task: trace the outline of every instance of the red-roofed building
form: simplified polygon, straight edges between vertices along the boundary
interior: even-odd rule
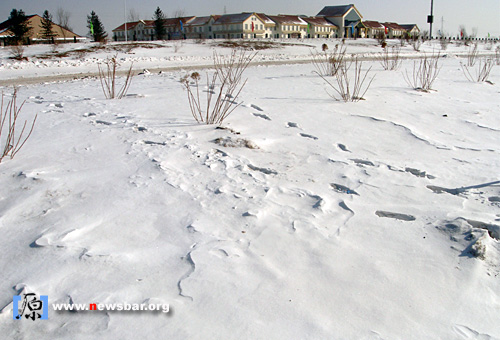
[[[377,38],[381,36],[386,36],[386,28],[384,25],[377,21],[363,21],[363,25],[365,26],[366,33],[366,37],[369,38]]]
[[[396,23],[383,23],[383,25],[387,28],[386,33],[390,39],[404,37],[406,32],[405,28]]]
[[[134,22],[130,22],[123,24],[116,28],[112,30],[113,34],[113,39],[116,41],[148,41],[155,40],[154,21],[152,20],[142,20]],[[125,39],[125,32],[127,32],[127,39]]]

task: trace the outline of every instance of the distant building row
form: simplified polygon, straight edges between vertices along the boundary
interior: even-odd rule
[[[415,36],[421,33],[416,25],[399,25],[395,23],[379,23],[375,21],[363,21],[362,16],[355,6],[351,4],[342,6],[326,6],[314,17],[291,15],[278,15],[274,16],[261,13],[250,13],[215,15],[200,17],[187,17],[166,19],[164,23],[168,39],[222,39],[253,38],[346,38],[361,37],[374,38],[381,34],[389,38],[396,38],[408,35]],[[123,24],[113,30],[113,37],[116,41],[135,40],[141,41],[156,40],[153,20],[142,20]]]

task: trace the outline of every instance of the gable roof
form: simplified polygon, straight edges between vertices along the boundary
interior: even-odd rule
[[[353,4],[348,4],[350,5],[332,6],[325,6],[317,15],[317,16],[336,17],[340,17],[345,15],[351,8],[355,8]]]
[[[133,29],[142,22],[145,26],[152,26],[154,21],[152,20],[140,20],[138,21],[132,22],[128,22],[126,23],[127,27],[127,30],[131,30]],[[118,31],[125,30],[125,23],[121,25],[112,30],[114,33],[114,31]]]
[[[212,16],[196,17],[188,22],[186,25],[189,26],[194,26],[205,25],[209,23],[211,18],[215,18],[213,19],[217,21],[218,17],[211,15]]]
[[[319,26],[328,26],[337,27],[336,25],[327,20],[323,17],[303,17],[301,18],[309,24]]]
[[[226,14],[219,17],[214,24],[216,25],[221,24],[228,24],[241,23],[248,19],[248,18],[254,14],[255,13],[241,13],[237,14]]]
[[[40,15],[32,15],[26,16],[26,21],[28,21],[28,26],[32,28],[28,36],[37,40],[40,36],[41,29],[40,25],[43,19]],[[75,37],[79,39],[83,37],[69,30],[62,27],[56,23],[52,22],[54,37],[57,38],[63,37],[63,32],[66,38],[71,38]],[[9,37],[14,35],[9,29],[11,24],[11,20],[6,20],[0,24],[0,35],[4,37]]]
[[[305,25],[306,27],[307,23],[301,17],[294,15],[279,15],[277,16],[268,16],[269,18],[275,22],[280,24],[291,25]]]
[[[400,26],[404,28],[405,30],[410,31],[416,28],[418,30],[419,30],[418,26],[415,24],[401,24]]]
[[[385,26],[380,23],[381,22],[375,21],[362,21],[363,25],[367,28],[376,29],[385,29]]]
[[[170,18],[165,19],[164,24],[164,26],[178,26],[181,21],[183,25],[187,23],[196,18],[195,16],[191,16],[189,17]]]
[[[264,24],[269,26],[270,25],[275,25],[275,22],[267,15],[263,13],[255,13],[255,14],[260,20],[264,22]]]
[[[400,25],[396,23],[384,23],[383,25],[388,28],[395,30],[405,30],[405,28]]]
[[[3,32],[7,30],[10,27],[11,23],[12,20],[9,19],[1,23],[0,24],[0,31]],[[31,16],[26,16],[26,20],[28,20],[36,16],[34,15],[29,15]]]

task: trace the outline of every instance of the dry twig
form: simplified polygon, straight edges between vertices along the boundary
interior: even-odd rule
[[[315,53],[311,52],[313,66],[314,66],[318,74],[322,76],[335,76],[341,64],[343,63],[346,51],[346,47],[342,44],[337,44],[332,52],[328,53],[328,46],[322,48],[322,52]]]
[[[241,104],[236,102],[247,81],[242,79],[243,73],[257,53],[248,54],[243,50],[234,49],[229,57],[224,57],[214,52],[214,65],[215,71],[210,77],[207,72],[206,79],[207,84],[206,97],[206,104],[201,100],[199,87],[201,76],[196,72],[181,79],[181,82],[187,91],[188,99],[192,115],[198,123],[213,124],[220,124]],[[191,90],[194,86],[195,91]]]
[[[439,53],[437,55],[433,55],[429,56],[425,55],[421,60],[415,61],[414,60],[412,74],[408,74],[408,70],[407,69],[403,75],[408,85],[417,90],[420,90],[426,92],[430,91],[432,89],[432,85],[436,79],[440,71],[440,67],[438,64],[440,56]]]
[[[491,71],[495,63],[493,58],[479,58],[479,62],[471,74],[471,70],[474,66],[465,65],[461,63],[462,71],[463,69],[464,74],[469,81],[474,82],[483,82],[487,81]]]
[[[133,62],[130,66],[126,74],[125,82],[120,89],[116,93],[116,72],[119,65],[117,61],[117,55],[114,56],[103,61],[104,67],[98,64],[99,73],[99,77],[104,94],[107,99],[119,99],[123,98],[126,94],[130,86],[133,75],[132,70]]]
[[[356,102],[363,99],[373,80],[374,76],[365,84],[368,75],[371,70],[371,67],[363,73],[362,68],[362,62],[357,59],[354,62],[350,61],[349,62],[345,61],[341,63],[334,77],[336,81],[334,85],[324,76],[317,72],[317,73],[340,97],[345,102]],[[334,94],[328,93],[333,99],[339,100]],[[351,73],[352,65],[354,65],[354,68]]]
[[[19,118],[24,102],[19,107],[17,104],[17,91],[15,88],[12,97],[12,98],[5,106],[5,112],[4,109],[4,96],[3,92],[1,97],[0,112],[0,164],[5,157],[10,156],[11,160],[19,152],[33,132],[34,126],[37,118],[37,114],[34,119],[31,127],[27,135],[23,138],[27,125],[27,121],[25,121],[20,132],[18,134],[16,131]]]

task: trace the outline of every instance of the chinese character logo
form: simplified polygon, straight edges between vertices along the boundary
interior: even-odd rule
[[[21,320],[23,316],[28,319],[34,321],[38,319],[44,320],[48,320],[48,296],[41,295],[39,299],[37,298],[36,294],[32,293],[28,293],[23,296],[13,296],[13,320]],[[19,306],[21,301],[22,301],[21,306]]]

